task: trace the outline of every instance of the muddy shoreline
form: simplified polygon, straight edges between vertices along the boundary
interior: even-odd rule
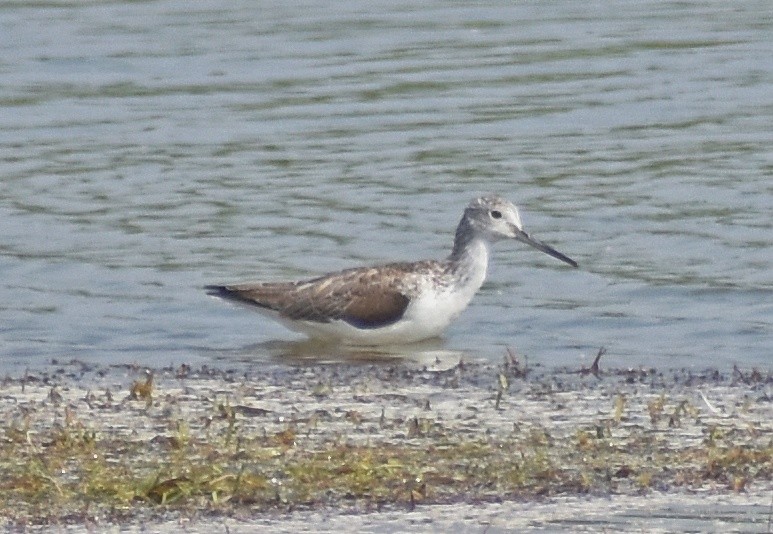
[[[232,532],[260,525],[279,531],[324,530],[321,520],[333,530],[417,531],[460,530],[472,526],[490,531],[529,530],[660,528],[667,530],[714,529],[769,532],[773,487],[773,375],[770,370],[613,369],[557,369],[526,368],[513,355],[498,364],[477,362],[419,366],[404,363],[231,366],[145,369],[132,366],[99,366],[77,361],[52,363],[48,369],[5,378],[0,385],[0,409],[6,422],[0,464],[4,473],[2,522],[7,530],[59,527],[170,530],[184,526],[190,531],[226,528]]]

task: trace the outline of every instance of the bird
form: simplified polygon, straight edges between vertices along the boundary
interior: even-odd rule
[[[207,294],[245,305],[267,314],[289,328],[315,339],[359,346],[402,345],[439,337],[468,305],[485,280],[488,268],[491,244],[503,240],[514,240],[528,245],[577,269],[578,263],[550,246],[530,236],[523,228],[518,207],[499,195],[488,194],[473,199],[467,206],[457,227],[451,253],[446,259],[390,263],[377,266],[345,269],[306,280],[283,282],[255,282],[204,286]]]

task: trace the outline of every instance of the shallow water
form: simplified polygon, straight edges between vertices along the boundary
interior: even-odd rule
[[[200,291],[203,284],[234,280],[294,278],[361,264],[446,255],[463,206],[479,192],[497,191],[520,204],[528,231],[580,262],[578,271],[514,242],[497,244],[488,283],[442,341],[427,349],[499,360],[506,345],[544,365],[588,365],[600,346],[607,347],[607,365],[770,366],[773,325],[773,152],[772,29],[768,2],[521,3],[511,6],[429,3],[330,3],[44,2],[9,2],[0,7],[0,218],[0,368],[9,371],[62,359],[163,364],[220,359],[274,359],[299,353],[298,336],[252,313],[211,300]]]

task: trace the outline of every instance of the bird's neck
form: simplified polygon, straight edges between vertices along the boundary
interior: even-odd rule
[[[453,261],[459,261],[465,256],[469,254],[473,243],[476,239],[477,235],[465,213],[456,230],[453,248],[448,260]]]
[[[453,249],[448,259],[452,272],[464,282],[480,287],[485,279],[489,258],[489,243],[475,231],[465,216],[460,223],[456,232]]]

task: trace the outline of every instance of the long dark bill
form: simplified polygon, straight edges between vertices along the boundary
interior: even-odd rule
[[[541,251],[574,267],[578,267],[578,263],[567,256],[563,254],[546,244],[533,238],[527,233],[519,229],[515,229],[515,239],[521,242],[529,245]]]

